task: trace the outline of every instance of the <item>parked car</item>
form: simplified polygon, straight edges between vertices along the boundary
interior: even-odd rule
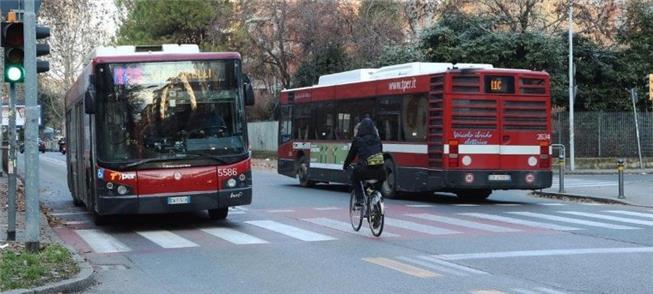
[[[38,149],[41,153],[45,153],[46,151],[46,149],[45,142],[39,139],[38,142]],[[19,148],[20,153],[24,153],[25,148],[24,146],[24,142],[21,142]]]

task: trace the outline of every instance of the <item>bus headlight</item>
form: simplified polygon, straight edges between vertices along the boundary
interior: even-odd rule
[[[108,190],[112,190],[114,188],[114,184],[112,182],[108,182],[107,184],[106,182],[106,187]]]
[[[118,185],[117,191],[120,195],[124,195],[127,194],[128,190],[126,186],[121,185],[119,187]]]
[[[227,181],[227,185],[230,189],[231,188],[235,187],[237,183],[235,179],[231,178]]]

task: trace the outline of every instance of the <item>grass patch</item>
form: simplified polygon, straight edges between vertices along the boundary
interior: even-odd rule
[[[36,253],[28,253],[20,246],[16,243],[9,247],[3,250],[0,256],[0,291],[22,288],[31,288],[43,285],[50,282],[55,282],[69,278],[79,272],[79,268],[68,250],[64,247],[58,244],[48,244],[41,248],[40,252]]]

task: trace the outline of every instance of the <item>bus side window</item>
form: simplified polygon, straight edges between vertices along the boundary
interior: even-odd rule
[[[280,139],[279,137],[280,143],[284,143],[290,140],[291,139],[292,131],[292,110],[291,106],[283,106],[281,109],[281,116],[280,133],[279,131]]]
[[[403,111],[402,115],[405,140],[408,141],[422,141],[426,139],[426,126],[428,102],[425,95],[410,95],[408,96],[404,96],[402,109]]]

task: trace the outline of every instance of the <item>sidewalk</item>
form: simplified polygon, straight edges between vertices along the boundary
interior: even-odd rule
[[[624,174],[624,192],[625,198],[622,199],[618,198],[619,190],[617,173],[601,173],[596,171],[584,173],[565,174],[565,188],[563,193],[559,192],[558,174],[554,172],[552,187],[534,193],[543,196],[562,198],[569,198],[575,200],[587,200],[608,203],[619,203],[629,205],[647,207],[653,207],[653,171],[649,170],[644,173],[640,170],[636,172]]]
[[[80,256],[71,248],[63,243],[49,225],[46,215],[41,211],[40,221],[41,229],[39,243],[46,244],[56,243],[64,245],[70,251],[73,258],[77,263],[80,270],[77,275],[67,280],[55,282],[32,289],[17,289],[4,292],[0,292],[0,294],[9,293],[13,294],[22,293],[50,293],[75,292],[82,291],[93,283],[93,277],[94,271],[90,264]],[[0,245],[7,243],[8,214],[7,203],[7,180],[6,173],[4,177],[0,177]],[[21,198],[17,202],[16,233],[16,242],[24,242],[24,204]],[[19,187],[21,186],[19,179]]]
[[[571,172],[569,169],[565,170],[565,175],[607,175],[612,174],[616,175],[618,173],[616,168],[614,169],[577,169]],[[646,169],[625,169],[624,172],[626,174],[653,174],[653,169],[648,168]],[[557,177],[558,166],[554,166],[554,176]]]

